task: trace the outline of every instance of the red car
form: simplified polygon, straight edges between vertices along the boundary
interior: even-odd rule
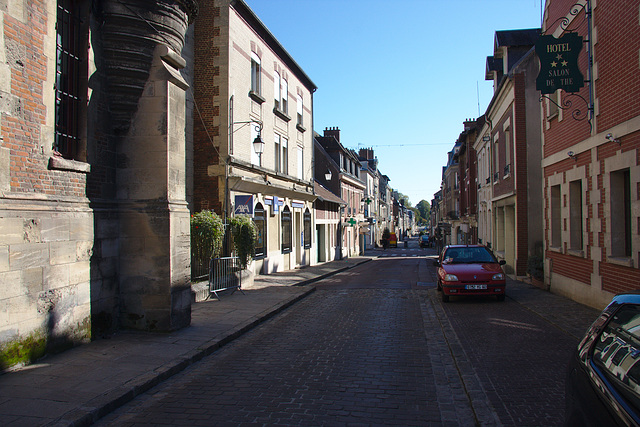
[[[438,291],[442,292],[442,302],[448,302],[450,296],[465,295],[495,295],[499,301],[504,301],[505,297],[506,277],[501,267],[507,262],[497,260],[493,254],[484,245],[451,245],[445,247],[435,263],[438,267]]]

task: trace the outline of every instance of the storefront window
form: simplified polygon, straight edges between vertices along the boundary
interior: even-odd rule
[[[307,208],[304,213],[304,248],[307,249],[311,247],[311,214],[308,208]]]
[[[292,251],[292,225],[291,212],[288,206],[285,206],[282,212],[281,217],[282,243],[282,253],[288,253]]]
[[[264,258],[267,252],[266,241],[266,218],[264,209],[262,204],[258,203],[254,210],[254,216],[253,220],[257,228],[257,237],[255,247],[255,255],[256,259]]]

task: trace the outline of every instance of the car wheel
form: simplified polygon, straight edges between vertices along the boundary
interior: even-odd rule
[[[437,291],[440,292],[442,291],[441,283],[438,280],[437,285]]]
[[[442,293],[442,301],[446,303],[449,302],[449,296],[447,295],[443,292]]]
[[[505,294],[501,294],[497,295],[497,300],[500,301],[505,301]]]

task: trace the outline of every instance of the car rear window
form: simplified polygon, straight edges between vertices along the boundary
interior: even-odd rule
[[[592,359],[594,363],[629,404],[635,407],[636,412],[640,407],[640,359],[640,308],[634,305],[623,305],[615,314],[607,324],[596,341]]]
[[[450,248],[446,251],[443,259],[445,263],[493,263],[497,262],[490,252],[485,247],[456,247],[454,248]]]

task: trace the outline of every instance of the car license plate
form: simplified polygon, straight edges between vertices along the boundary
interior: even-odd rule
[[[485,290],[487,289],[487,285],[485,284],[476,284],[474,285],[467,285],[466,284],[465,289],[470,290]]]

